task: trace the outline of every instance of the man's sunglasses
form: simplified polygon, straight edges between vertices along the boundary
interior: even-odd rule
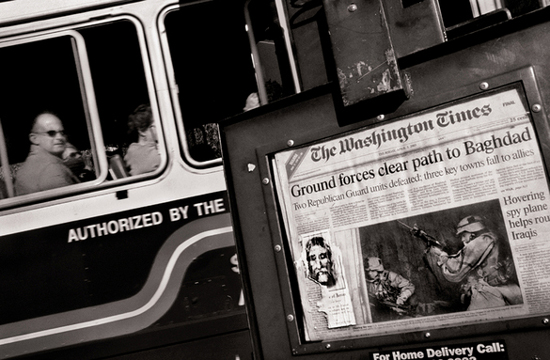
[[[66,134],[64,130],[59,131],[51,130],[50,131],[40,132],[34,132],[37,134],[47,134],[48,136],[53,138],[54,137],[58,134],[60,134],[62,136],[66,136]]]

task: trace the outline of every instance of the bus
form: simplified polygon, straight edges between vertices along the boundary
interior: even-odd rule
[[[262,241],[272,223],[257,222],[264,228],[243,227],[239,215],[265,212],[262,196],[249,198],[244,209],[236,199],[234,175],[265,173],[264,165],[256,162],[258,139],[283,137],[278,117],[292,104],[301,115],[321,111],[320,118],[338,109],[340,115],[327,126],[317,123],[283,143],[290,147],[416,113],[451,99],[439,96],[439,88],[449,90],[446,78],[430,76],[433,66],[447,66],[458,88],[468,80],[486,78],[530,65],[529,59],[516,42],[523,42],[525,49],[538,51],[533,64],[543,76],[547,51],[535,44],[548,26],[546,0],[508,1],[383,0],[379,2],[355,1],[336,9],[328,1],[308,0],[92,0],[64,1],[0,0],[0,189],[0,359],[281,359],[303,354],[303,358],[372,357],[376,348],[398,344],[376,334],[374,342],[355,343],[309,338],[305,334],[300,300],[290,300],[290,294],[298,288],[292,274],[293,261],[276,262],[277,254],[288,253],[288,245]],[[35,138],[62,139],[62,148],[75,150],[65,158],[59,153],[54,160],[75,175],[75,183],[24,193],[19,190],[21,170],[39,145]],[[362,45],[368,41],[336,30],[334,23],[358,22],[360,30],[369,14],[385,15],[376,21],[391,41],[371,44],[366,53],[383,59],[378,64],[361,62],[361,46],[338,53],[338,35]],[[140,140],[132,130],[132,114],[150,108],[149,129],[154,129],[155,167],[137,174],[128,165],[129,149]],[[217,125],[258,118],[271,122],[257,137],[226,138]],[[39,115],[55,116],[63,128],[36,130]],[[371,81],[367,90],[355,90],[350,74]],[[493,67],[475,64],[480,47]],[[335,102],[321,94],[344,91],[346,96]],[[405,335],[403,339],[421,348],[425,341]],[[275,179],[261,176],[257,184],[270,186]],[[441,61],[456,54],[465,64]],[[396,92],[389,91],[397,75],[401,80]],[[231,162],[234,149],[240,150],[238,164]],[[513,47],[498,46],[503,35]],[[456,69],[464,69],[469,75],[461,79]],[[374,73],[387,68],[386,77]],[[311,98],[321,96],[313,108]],[[544,93],[545,80],[538,80]]]
[[[2,167],[1,173],[2,285],[1,358],[26,357],[80,359],[156,354],[164,359],[190,356],[194,358],[249,359],[252,355],[250,335],[233,237],[216,121],[242,112],[249,94],[258,92],[243,4],[205,2],[147,1],[37,1],[4,1],[0,4],[2,81],[1,139]],[[17,189],[17,176],[31,149],[34,118],[45,111],[61,120],[66,142],[76,149],[64,165],[75,171],[79,183],[22,194]],[[128,147],[138,140],[129,133],[128,116],[141,106],[149,106],[157,134],[155,167],[140,174],[131,174],[124,160]],[[255,1],[247,13],[249,26],[262,27],[271,19],[271,9]],[[273,41],[258,33],[271,56]],[[260,97],[267,102],[265,90]]]

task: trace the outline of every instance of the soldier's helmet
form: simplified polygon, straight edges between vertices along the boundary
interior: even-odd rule
[[[375,257],[369,257],[367,260],[368,266],[366,270],[369,271],[380,271],[378,272],[384,271],[384,268],[382,262],[379,258]]]
[[[457,226],[457,236],[466,231],[473,233],[482,230],[486,228],[484,220],[481,216],[473,215],[475,216],[470,216],[466,217],[459,222]]]

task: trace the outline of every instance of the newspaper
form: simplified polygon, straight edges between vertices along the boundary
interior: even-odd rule
[[[328,340],[361,336],[372,336],[524,317],[550,311],[550,220],[548,183],[537,135],[526,104],[518,86],[504,89],[379,126],[348,133],[301,148],[286,150],[274,155],[273,162],[277,194],[280,203],[299,291],[299,301],[303,310],[303,327],[307,340]]]

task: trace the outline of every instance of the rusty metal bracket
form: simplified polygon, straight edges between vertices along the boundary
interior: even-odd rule
[[[408,95],[405,81],[399,70],[395,53],[392,43],[383,5],[381,0],[322,0],[327,20],[335,66],[335,73],[339,87],[340,98],[336,107],[346,112],[352,108],[365,108],[365,102],[371,103],[367,106],[372,113],[383,113],[385,106],[404,101]],[[340,123],[351,122],[346,115],[343,119],[339,116]],[[372,114],[363,113],[368,117]]]

